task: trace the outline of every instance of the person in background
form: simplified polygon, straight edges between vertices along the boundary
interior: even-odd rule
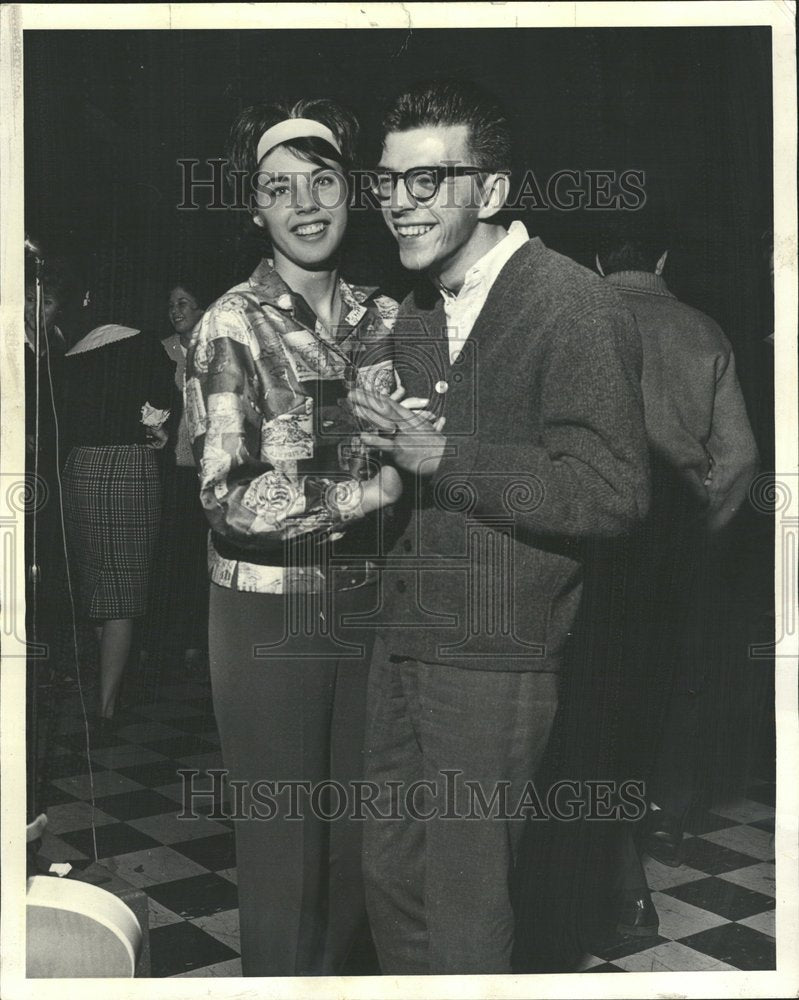
[[[145,646],[142,659],[177,660],[191,676],[203,677],[207,666],[208,616],[207,521],[199,499],[197,484],[197,471],[189,437],[183,401],[187,350],[191,333],[214,296],[209,294],[210,284],[205,275],[182,273],[169,285],[167,314],[174,332],[160,341],[174,365],[174,411],[180,417],[174,420],[173,447],[162,452],[162,514],[158,545],[152,577]]]
[[[135,619],[144,614],[161,509],[161,489],[154,451],[166,445],[173,388],[173,368],[156,338],[135,328],[109,323],[93,328],[66,353],[64,369],[65,435],[69,450],[63,474],[64,503],[71,577],[77,581],[82,611],[94,622],[100,657],[98,728],[111,729],[121,680],[130,654]]]
[[[46,262],[41,273],[41,328],[39,332],[39,354],[40,452],[44,447],[49,453],[54,449],[55,421],[58,406],[62,360],[67,348],[66,338],[57,324],[64,312],[72,303],[77,291],[75,278],[65,260],[54,258]],[[37,302],[35,272],[32,264],[26,268],[24,324],[26,381],[26,454],[32,456],[34,451],[36,383]],[[54,396],[51,396],[51,372]]]
[[[36,596],[28,608],[37,618],[29,621],[29,631],[33,625],[39,641],[46,642],[51,653],[55,647],[55,634],[59,616],[63,613],[63,592],[65,588],[64,545],[60,513],[59,467],[64,463],[63,444],[59,439],[59,422],[62,416],[63,371],[67,340],[58,324],[74,304],[77,294],[77,281],[69,265],[62,257],[46,260],[40,274],[41,284],[40,314],[37,318],[37,294],[34,267],[30,267],[26,274],[24,327],[25,343],[25,405],[26,467],[27,475],[38,475],[42,485],[37,491],[45,501],[35,512],[35,547],[33,534],[34,518],[32,513],[26,518],[27,576],[29,586],[35,585]]]
[[[346,173],[353,161],[358,123],[332,100],[316,99],[289,106],[262,104],[245,109],[232,125],[231,160],[253,184],[252,219],[272,247],[248,280],[232,288],[208,308],[189,341],[185,398],[188,429],[199,471],[200,498],[211,526],[209,656],[214,708],[227,775],[254,790],[254,783],[300,781],[315,789],[332,778],[345,786],[361,777],[367,672],[373,632],[363,621],[377,604],[375,557],[380,555],[379,534],[368,518],[400,495],[400,478],[391,466],[377,467],[363,448],[347,397],[357,385],[385,395],[395,389],[390,333],[398,306],[375,289],[347,284],[340,276],[340,255],[348,221]],[[360,823],[343,817],[327,822],[306,798],[292,821],[288,789],[274,795],[268,822],[254,797],[243,806],[256,811],[235,824],[242,965],[244,976],[338,974],[365,917],[361,876]]]
[[[625,751],[628,776],[646,776],[649,813],[642,830],[641,849],[663,864],[678,866],[685,822],[696,793],[709,667],[712,661],[713,629],[721,605],[716,569],[726,531],[746,501],[748,490],[758,467],[758,453],[738,379],[732,347],[715,320],[677,299],[662,276],[669,253],[662,241],[640,223],[633,229],[620,228],[606,235],[596,256],[597,270],[620,295],[636,319],[643,346],[642,390],[653,480],[651,512],[630,549],[627,586],[630,599],[624,629],[628,676]],[[657,932],[658,922],[630,829],[624,840],[617,922],[619,932],[643,936]]]
[[[59,468],[63,461],[58,425],[62,416],[63,360],[68,341],[58,324],[69,314],[77,296],[77,280],[65,259],[52,257],[38,268],[39,291],[37,295],[37,266],[32,259],[26,262],[24,322],[25,406],[25,468],[28,484],[35,475],[35,503],[25,505],[26,636],[29,647],[26,677],[26,720],[28,852],[29,874],[35,873],[35,846],[45,825],[47,759],[40,758],[38,698],[46,683],[56,683],[63,690],[74,684],[74,677],[60,654],[59,625],[69,614],[67,578],[60,504]]]

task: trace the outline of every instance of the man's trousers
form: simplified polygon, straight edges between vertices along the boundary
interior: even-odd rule
[[[509,974],[513,935],[510,878],[524,822],[510,817],[518,811],[526,783],[533,781],[548,740],[557,705],[557,674],[551,673],[488,671],[397,659],[388,655],[382,640],[377,639],[370,673],[365,750],[367,779],[379,788],[372,816],[367,816],[364,834],[364,874],[372,933],[384,974]]]

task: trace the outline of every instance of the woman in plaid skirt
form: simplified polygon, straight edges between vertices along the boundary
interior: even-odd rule
[[[134,620],[145,612],[150,571],[161,508],[161,491],[154,450],[167,443],[166,423],[172,392],[172,368],[156,338],[132,328],[109,323],[92,330],[67,352],[65,360],[65,412],[69,451],[62,479],[71,583],[77,583],[82,609],[94,622],[100,649],[100,695],[98,712],[101,726],[107,728],[113,718],[118,691],[131,648]]]

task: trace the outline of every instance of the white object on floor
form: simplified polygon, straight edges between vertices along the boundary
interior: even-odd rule
[[[26,974],[28,978],[95,978],[104,977],[133,978],[143,932],[135,915],[123,901],[108,891],[87,883],[44,876],[33,876],[28,880],[26,903]]]

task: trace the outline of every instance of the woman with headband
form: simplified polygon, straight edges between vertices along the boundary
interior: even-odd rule
[[[265,104],[243,110],[231,128],[232,165],[253,179],[252,218],[272,248],[247,281],[232,288],[209,308],[190,339],[185,396],[188,427],[199,470],[201,499],[211,527],[209,543],[210,597],[209,653],[214,705],[228,779],[241,782],[235,822],[243,975],[252,976],[338,974],[364,918],[360,869],[360,822],[346,818],[353,808],[352,782],[361,778],[366,683],[372,631],[359,622],[378,606],[372,557],[379,555],[378,511],[397,500],[402,489],[396,469],[378,466],[361,445],[345,396],[355,385],[390,394],[396,387],[389,338],[397,303],[369,289],[348,284],[339,276],[339,256],[347,225],[347,170],[351,164],[358,123],[333,101],[318,99],[283,108]]]

